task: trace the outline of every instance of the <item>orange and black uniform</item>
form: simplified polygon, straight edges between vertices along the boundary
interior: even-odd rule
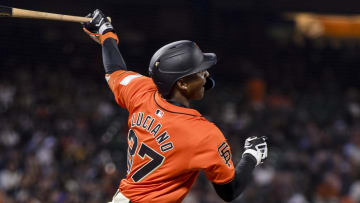
[[[127,177],[121,181],[120,187],[120,191],[133,202],[180,202],[188,192],[198,175],[200,170],[203,170],[209,180],[215,183],[222,184],[230,182],[234,176],[234,168],[231,160],[230,148],[220,130],[212,123],[208,121],[197,111],[193,109],[177,106],[169,103],[160,96],[152,79],[138,74],[134,72],[119,70],[108,76],[108,83],[115,96],[115,100],[121,107],[126,108],[129,112],[129,118],[128,125],[130,130],[128,139],[129,143],[129,151],[133,150],[133,153],[128,153],[128,166],[129,168]],[[148,166],[149,170],[141,170]],[[151,164],[156,161],[158,159],[157,163]]]
[[[200,171],[204,171],[207,178],[213,183],[218,194],[224,199],[235,194],[235,190],[243,190],[249,180],[250,174],[256,163],[251,157],[242,160],[235,169],[232,160],[230,147],[220,130],[212,123],[207,120],[196,110],[176,105],[169,102],[162,98],[151,78],[127,70],[115,41],[110,38],[103,43],[103,57],[107,82],[113,93],[116,101],[120,106],[127,109],[129,113],[128,125],[129,129],[127,163],[128,168],[127,176],[120,182],[119,191],[133,202],[181,202],[195,181]],[[238,182],[242,172],[243,182]]]

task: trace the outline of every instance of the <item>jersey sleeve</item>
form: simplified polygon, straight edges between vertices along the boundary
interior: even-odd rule
[[[113,93],[116,101],[121,107],[125,108],[130,112],[133,107],[134,101],[140,97],[146,92],[156,90],[156,87],[151,78],[147,77],[135,72],[119,70],[111,74],[106,75],[105,77],[107,81],[109,86]]]
[[[212,182],[218,184],[225,184],[229,182],[233,179],[235,175],[235,171],[234,166],[232,160],[232,156],[230,147],[225,138],[219,129],[212,123],[212,127],[207,129],[206,134],[197,145],[194,150],[193,156],[190,162],[191,168],[200,169],[204,171],[207,178]]]

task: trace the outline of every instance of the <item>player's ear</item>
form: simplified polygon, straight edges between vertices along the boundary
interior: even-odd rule
[[[176,83],[177,88],[182,92],[187,91],[189,86],[188,83],[183,80],[184,79],[179,79]]]

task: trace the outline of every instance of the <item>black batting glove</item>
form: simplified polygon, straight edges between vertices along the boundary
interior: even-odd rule
[[[101,35],[105,34],[109,32],[114,32],[114,29],[110,22],[109,18],[108,18],[103,14],[101,10],[97,9],[92,13],[89,13],[86,17],[92,18],[92,20],[88,22],[82,23],[83,27],[87,30],[92,33]]]
[[[253,136],[246,139],[245,142],[244,148],[245,150],[242,156],[247,155],[247,154],[252,156],[255,158],[256,162],[256,166],[264,162],[268,155],[268,151],[267,144],[266,142],[267,138],[266,136],[259,137],[255,136]]]

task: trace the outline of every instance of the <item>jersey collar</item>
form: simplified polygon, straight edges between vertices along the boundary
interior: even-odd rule
[[[163,110],[171,113],[184,114],[193,116],[197,116],[201,117],[202,116],[197,110],[189,108],[177,106],[168,102],[164,99],[162,98],[158,92],[155,92],[154,95],[154,100],[158,107],[159,107]]]

